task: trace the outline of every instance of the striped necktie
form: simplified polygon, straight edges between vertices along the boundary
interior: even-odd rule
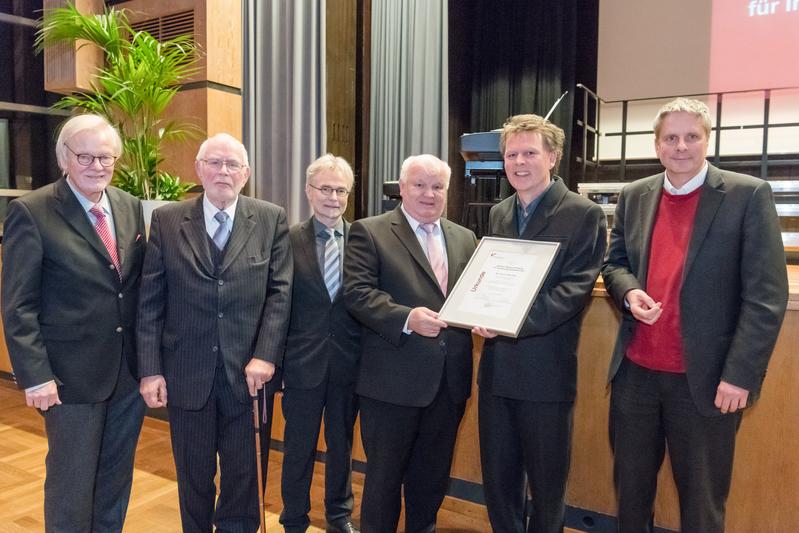
[[[122,275],[115,241],[107,221],[105,212],[99,204],[95,204],[88,210],[95,218],[94,228],[109,254],[110,257],[119,277],[122,282]]]
[[[227,223],[229,216],[225,211],[219,211],[214,215],[214,219],[218,221],[219,224],[212,238],[213,241],[220,251],[224,249],[227,239],[228,241],[229,233]]]
[[[427,257],[443,294],[446,296],[447,292],[448,278],[448,272],[441,245],[439,238],[434,234],[435,224],[431,223],[419,224],[425,233],[427,253]]]
[[[339,258],[340,254],[338,245],[335,236],[335,230],[332,228],[327,228],[324,233],[328,237],[325,243],[324,256],[324,262],[323,275],[326,288],[330,297],[331,301],[334,299],[340,287],[340,271]]]

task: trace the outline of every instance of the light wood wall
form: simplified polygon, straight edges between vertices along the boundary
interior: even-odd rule
[[[792,531],[799,522],[799,454],[795,453],[799,442],[799,389],[799,354],[796,349],[799,343],[799,271],[792,268],[792,293],[790,306],[772,358],[761,398],[753,408],[745,413],[738,436],[731,494],[728,501],[726,531],[730,533],[750,533],[756,531]],[[575,407],[572,461],[567,493],[567,504],[574,507],[615,517],[615,495],[612,480],[612,457],[608,436],[609,390],[606,386],[607,370],[619,322],[618,312],[603,290],[597,288],[586,312],[579,348],[578,396]],[[478,392],[475,384],[459,433],[451,477],[481,484],[476,400]],[[676,491],[667,457],[660,474],[656,504],[656,525],[673,530],[679,530],[679,510]],[[280,401],[276,400],[273,438],[282,441],[284,422],[280,409]],[[353,457],[365,461],[357,425]],[[479,342],[474,354],[476,369],[479,358]],[[320,435],[319,450],[324,452],[324,442]]]

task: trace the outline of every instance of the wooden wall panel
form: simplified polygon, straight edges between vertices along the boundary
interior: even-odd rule
[[[356,59],[357,55],[356,42],[357,4],[356,0],[327,0],[326,5],[326,73],[327,151],[348,161],[353,168],[357,168],[355,160],[356,130]],[[349,220],[354,220],[356,197],[353,193],[350,197],[345,217]]]
[[[207,44],[208,18],[207,11],[209,0],[130,0],[120,3],[115,7],[126,9],[131,23],[154,19],[162,16],[190,10],[194,10],[194,38],[202,50],[197,65],[197,71],[187,82],[201,81],[207,79],[206,74],[208,70],[207,57]],[[226,17],[215,19],[214,24],[229,24],[232,18],[229,13]],[[240,20],[240,12],[236,12],[236,20]]]
[[[738,436],[731,493],[728,501],[726,529],[727,533],[746,533],[754,531],[792,531],[799,522],[799,455],[795,451],[799,441],[799,389],[795,385],[799,377],[799,355],[795,348],[799,343],[799,312],[789,309],[770,364],[761,399],[753,408],[745,413]],[[609,361],[619,321],[618,312],[602,291],[596,291],[585,318],[579,350],[578,396],[575,409],[572,463],[567,493],[568,505],[615,516],[615,498],[612,480],[612,456],[609,445],[608,428],[609,391],[605,385]],[[656,504],[656,525],[675,530],[679,529],[679,510],[676,490],[667,457],[659,476]]]
[[[205,50],[207,55],[206,79],[226,86],[240,89],[242,85],[242,41],[243,37],[242,24],[242,8],[240,0],[206,0],[207,9],[206,13],[207,19]]]
[[[179,116],[181,120],[189,120],[202,131],[206,131],[208,126],[208,96],[209,90],[205,88],[198,88],[178,92],[169,107],[165,116],[165,120],[171,120]],[[163,153],[164,160],[163,169],[180,177],[182,181],[193,181],[198,183],[194,168],[194,159],[200,144],[205,138],[197,138],[184,141],[173,141],[165,143]]]
[[[70,94],[77,91],[90,90],[94,71],[103,64],[103,53],[101,49],[84,41],[77,41],[72,46],[64,43],[46,48],[44,55],[44,82],[46,91],[64,94]],[[81,13],[98,13],[103,11],[103,0],[74,0],[74,4]],[[44,0],[42,7],[46,10],[66,6],[66,0]]]

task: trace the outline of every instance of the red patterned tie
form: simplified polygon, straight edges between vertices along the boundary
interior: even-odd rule
[[[89,211],[95,216],[96,221],[94,227],[96,231],[106,248],[111,258],[120,280],[122,282],[122,276],[115,241],[112,235],[106,219],[106,216],[102,208],[99,204],[95,204]]]

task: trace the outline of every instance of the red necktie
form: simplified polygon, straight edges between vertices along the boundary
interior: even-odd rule
[[[105,246],[111,258],[120,280],[122,282],[122,276],[115,242],[107,222],[105,213],[99,204],[95,204],[89,211],[95,216],[96,221],[94,227],[98,235]]]

